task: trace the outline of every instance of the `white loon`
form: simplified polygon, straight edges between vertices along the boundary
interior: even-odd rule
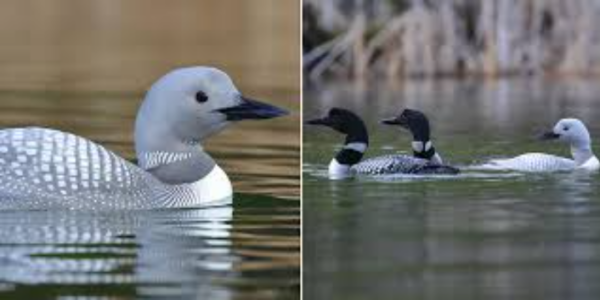
[[[226,73],[209,67],[190,67],[173,70],[154,83],[147,93],[137,115],[135,126],[135,148],[139,166],[133,164],[100,145],[79,136],[51,129],[31,127],[0,130],[0,209],[43,209],[52,208],[75,209],[142,209],[201,206],[231,199],[232,187],[227,175],[202,148],[201,142],[233,122],[248,119],[268,119],[288,114],[284,110],[242,96]]]
[[[567,118],[557,122],[552,131],[544,133],[541,137],[542,140],[552,140],[557,139],[570,145],[573,159],[566,158],[542,153],[529,153],[508,159],[500,159],[492,160],[480,167],[485,169],[502,170],[510,170],[526,172],[540,172],[569,171],[579,169],[592,171],[600,169],[600,163],[597,157],[593,153],[591,147],[591,137],[584,123],[577,119]]]
[[[406,155],[386,155],[367,159],[361,162],[364,153],[368,147],[368,133],[363,121],[355,114],[348,110],[339,108],[332,108],[325,117],[306,121],[310,125],[321,125],[326,126],[346,135],[345,145],[332,160],[328,169],[330,178],[343,178],[355,174],[376,175],[399,174],[458,174],[458,169],[440,164],[441,160],[431,145],[431,141],[419,140],[414,141],[412,145],[428,145],[417,153],[430,158],[418,157]],[[417,121],[423,121],[411,117],[413,113],[409,112],[395,119],[383,121],[387,124],[396,124],[404,126],[412,130],[424,124]],[[427,121],[426,126],[419,128],[418,137],[429,137],[429,127]]]

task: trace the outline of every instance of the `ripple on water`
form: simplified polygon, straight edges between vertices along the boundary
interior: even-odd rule
[[[337,180],[350,180],[352,179],[362,181],[385,182],[401,182],[424,181],[462,180],[463,179],[477,179],[493,181],[494,180],[512,179],[525,176],[526,174],[517,172],[505,171],[487,171],[476,169],[471,170],[469,167],[457,166],[461,171],[461,173],[455,175],[445,174],[429,175],[407,174],[396,174],[374,175],[360,175],[349,178],[334,179]],[[327,166],[306,163],[303,167],[304,172],[314,177],[322,179],[330,179],[327,168]]]
[[[36,291],[25,286],[29,285],[39,286],[47,292],[62,295],[78,295],[77,287],[95,290],[94,295],[123,296],[139,294],[153,296],[172,296],[191,295],[222,299],[266,291],[283,294],[296,292],[298,287],[299,249],[299,215],[297,209],[290,205],[276,209],[269,205],[262,207],[256,206],[251,202],[282,202],[282,200],[253,196],[236,195],[241,204],[209,208],[166,211],[113,212],[33,211],[0,212],[0,280],[3,284],[0,288],[11,295],[27,296]],[[63,287],[69,287],[75,291],[64,294]],[[245,290],[244,286],[256,286]],[[106,289],[96,289],[107,285]]]

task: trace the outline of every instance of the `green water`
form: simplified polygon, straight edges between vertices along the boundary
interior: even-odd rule
[[[457,177],[376,179],[364,178],[335,181],[328,180],[326,174],[327,165],[344,139],[330,129],[304,126],[303,229],[304,296],[309,299],[597,299],[600,295],[600,218],[599,175],[583,173],[541,174],[495,173],[468,171]],[[429,115],[432,124],[434,145],[448,163],[463,166],[476,164],[493,157],[504,157],[532,151],[569,155],[567,147],[557,143],[539,142],[534,138],[537,133],[552,127],[559,118],[569,116],[578,117],[586,123],[593,137],[600,136],[600,89],[596,82],[579,80],[561,81],[525,79],[515,79],[489,83],[473,80],[409,81],[395,88],[376,84],[359,86],[342,82],[335,82],[309,87],[305,94],[305,119],[320,115],[333,106],[349,108],[362,116],[369,127],[371,142],[367,156],[391,153],[410,153],[410,137],[405,131],[380,125],[377,120],[397,114],[405,107],[420,109]],[[598,138],[593,146],[599,149]]]

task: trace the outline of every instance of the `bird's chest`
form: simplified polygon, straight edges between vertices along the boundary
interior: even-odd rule
[[[196,207],[216,204],[225,201],[230,201],[233,194],[232,185],[226,173],[217,165],[215,165],[212,171],[207,175],[201,179],[193,183],[172,186],[169,190],[165,200],[168,207]]]

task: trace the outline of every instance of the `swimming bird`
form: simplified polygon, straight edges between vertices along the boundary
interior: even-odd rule
[[[572,159],[557,156],[543,153],[526,153],[510,159],[500,159],[492,160],[482,166],[484,169],[505,170],[509,170],[527,172],[542,172],[569,171],[578,169],[591,171],[600,169],[600,163],[598,159],[592,151],[590,134],[582,121],[574,118],[566,118],[558,121],[555,125],[552,130],[545,133],[540,137],[543,140],[557,140],[569,144],[571,149]]]
[[[76,209],[142,209],[184,207],[197,207],[230,199],[233,192],[228,176],[202,147],[202,142],[231,124],[243,120],[272,118],[288,114],[285,110],[242,96],[228,75],[215,68],[198,66],[173,70],[156,81],[147,92],[136,117],[134,137],[138,166],[100,145],[77,135],[52,129],[33,127],[0,130],[0,209],[44,209],[53,208]]]
[[[332,108],[325,117],[320,118],[307,121],[308,125],[320,125],[329,127],[341,133],[346,135],[345,143],[343,147],[330,162],[328,169],[329,176],[332,178],[344,178],[355,174],[374,175],[403,174],[456,174],[458,169],[451,167],[433,163],[429,160],[408,155],[387,155],[371,158],[361,161],[369,143],[367,129],[362,119],[352,112],[348,110],[340,108]]]
[[[430,126],[429,121],[425,114],[420,111],[411,109],[404,109],[401,114],[396,117],[382,120],[381,123],[387,125],[396,125],[410,131],[413,137],[411,145],[413,149],[413,155],[418,158],[429,160],[432,163],[439,165],[443,164],[442,158],[436,151],[430,138]]]

